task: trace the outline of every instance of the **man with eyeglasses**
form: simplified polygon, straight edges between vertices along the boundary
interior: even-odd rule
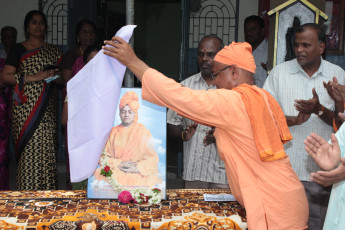
[[[168,132],[173,138],[183,141],[183,175],[182,177],[185,181],[185,189],[192,189],[229,188],[226,175],[224,163],[218,155],[215,142],[204,147],[203,140],[211,128],[204,125],[198,124],[191,120],[181,116],[172,110],[169,109],[167,114]],[[197,61],[200,72],[182,81],[181,84],[189,88],[197,90],[207,90],[216,88],[211,77],[213,60],[215,56],[222,47],[223,43],[221,39],[214,35],[208,35],[203,37],[199,43],[197,51]]]
[[[212,69],[215,77],[213,82],[218,89],[205,91],[201,90],[194,90],[184,87],[155,70],[149,67],[137,57],[129,44],[119,37],[113,37],[111,41],[106,41],[103,50],[105,54],[115,58],[123,64],[127,66],[142,83],[142,98],[153,103],[173,109],[179,114],[200,123],[215,127],[215,135],[218,152],[225,164],[229,183],[232,193],[239,203],[246,209],[248,229],[262,230],[273,229],[285,230],[298,229],[307,229],[308,213],[308,204],[303,185],[292,168],[288,157],[285,153],[283,144],[292,139],[283,112],[272,96],[264,90],[252,85],[256,66],[252,54],[251,46],[247,43],[239,43],[233,42],[219,51],[215,57]]]

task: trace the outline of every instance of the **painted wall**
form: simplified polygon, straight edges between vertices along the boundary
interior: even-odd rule
[[[5,26],[14,26],[17,30],[18,34],[17,38],[17,42],[21,42],[21,41],[25,40],[24,27],[24,20],[26,13],[30,11],[31,10],[37,10],[38,8],[38,0],[1,0],[0,7],[0,28],[4,27]]]
[[[244,22],[245,18],[251,15],[257,15],[258,13],[258,0],[239,0],[240,4],[239,12],[239,16],[238,39],[239,42],[243,42],[244,40]],[[248,7],[249,6],[251,7]]]

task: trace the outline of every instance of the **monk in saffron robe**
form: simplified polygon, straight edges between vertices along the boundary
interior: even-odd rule
[[[214,59],[212,76],[218,89],[205,91],[194,90],[184,87],[155,70],[150,68],[136,56],[130,45],[120,38],[114,36],[111,41],[104,41],[108,46],[103,47],[104,53],[115,58],[130,69],[142,83],[142,97],[146,100],[161,106],[165,106],[190,119],[206,125],[215,127],[214,135],[216,139],[216,143],[221,159],[224,160],[230,187],[233,194],[239,203],[246,209],[249,230],[269,230],[306,229],[309,215],[308,203],[303,186],[291,166],[289,159],[284,150],[283,144],[292,139],[286,123],[285,117],[279,105],[269,93],[253,85],[253,73],[255,73],[255,65],[251,46],[247,43],[239,43],[233,42],[219,51]]]
[[[119,108],[119,113],[122,123],[112,128],[110,135],[106,144],[105,151],[109,165],[113,173],[112,175],[118,183],[124,186],[149,186],[151,187],[162,182],[162,180],[158,171],[158,165],[159,159],[154,147],[153,138],[149,130],[142,124],[137,122],[138,120],[138,110],[140,106],[138,100],[138,96],[134,91],[129,91],[124,94],[120,101]],[[100,175],[100,168],[98,168],[95,174],[97,179],[102,179],[106,180],[106,178]]]

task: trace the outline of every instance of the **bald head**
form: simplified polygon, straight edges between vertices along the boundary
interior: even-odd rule
[[[240,68],[238,68],[239,70],[239,74],[240,78],[238,83],[239,83],[238,85],[245,83],[251,85],[255,84],[254,83],[253,73],[250,72],[244,69]]]
[[[199,42],[198,47],[199,48],[202,43],[208,40],[213,40],[213,41],[217,47],[218,49],[218,51],[222,49],[224,46],[222,39],[221,40],[218,36],[214,35],[208,35],[204,36]]]
[[[214,57],[221,49],[223,45],[222,40],[218,37],[214,35],[208,35],[204,37],[203,37],[199,43],[197,52],[197,56],[198,66],[201,72],[202,77],[206,80],[207,79],[211,79],[212,66]]]

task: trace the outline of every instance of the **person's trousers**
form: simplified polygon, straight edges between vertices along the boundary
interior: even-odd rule
[[[325,219],[326,214],[330,195],[332,187],[333,186],[330,186],[324,187],[314,182],[305,181],[301,181],[304,186],[306,193],[309,205],[309,213],[308,230],[322,230]]]

